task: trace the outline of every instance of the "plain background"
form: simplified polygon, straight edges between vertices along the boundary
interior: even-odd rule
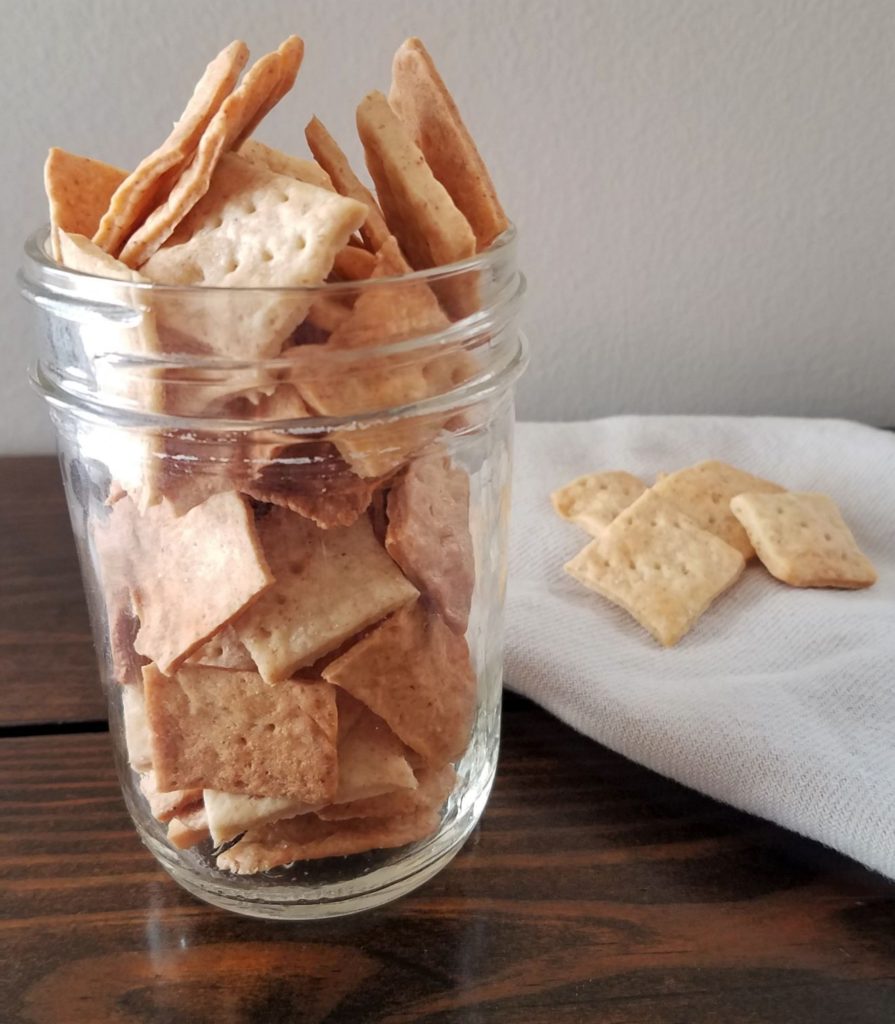
[[[231,38],[244,37],[256,57],[295,30],[306,39],[307,56],[295,91],[264,124],[258,136],[289,151],[303,152],[303,125],[318,113],[360,164],[353,133],[354,106],[368,89],[388,87],[391,54],[406,35],[421,35],[433,53],[492,170],[507,209],[519,225],[530,292],[525,318],[534,356],[519,395],[522,419],[571,419],[625,412],[765,413],[845,417],[895,425],[895,2],[891,0],[419,0],[31,0],[0,0],[2,86],[0,176],[4,199],[0,315],[0,452],[48,452],[53,444],[44,409],[25,383],[32,323],[13,281],[23,238],[46,219],[40,168],[50,144],[129,167],[164,137],[208,59]]]

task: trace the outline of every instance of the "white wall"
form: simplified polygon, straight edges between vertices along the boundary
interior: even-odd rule
[[[261,136],[287,149],[302,147],[302,125],[317,112],[344,141],[351,135],[354,105],[369,87],[387,87],[391,54],[405,35],[420,34],[432,49],[492,167],[506,205],[520,227],[531,295],[525,317],[535,357],[520,392],[520,414],[528,418],[574,418],[625,411],[747,412],[836,415],[895,425],[895,2],[888,0],[307,0],[0,0],[4,93],[0,177],[4,195],[0,317],[0,404],[5,416],[0,451],[49,450],[51,435],[40,405],[23,382],[29,347],[29,314],[12,283],[22,238],[45,218],[40,169],[50,143],[128,166],[165,135],[207,59],[230,38],[244,36],[256,56],[294,30],[307,41],[307,57],[296,91],[265,125]]]

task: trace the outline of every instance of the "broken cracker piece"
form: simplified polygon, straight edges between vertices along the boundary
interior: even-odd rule
[[[213,841],[217,845],[230,840],[251,829],[285,818],[290,818],[311,812],[314,808],[303,801],[288,797],[259,797],[207,789],[203,795],[209,830]]]
[[[174,676],[164,676],[154,665],[143,670],[146,705],[152,736],[152,759],[159,786],[166,789],[199,788],[259,796],[290,797],[312,805],[332,801],[337,785],[337,716],[334,690],[318,680],[293,679],[277,687],[268,686],[257,673],[231,671],[199,666],[182,666]]]
[[[772,575],[784,582],[796,587],[825,587],[855,589],[871,586],[878,578],[873,566],[861,551],[834,501],[824,494],[787,492],[783,493],[740,493],[729,503],[733,513],[745,529],[761,561]]]
[[[98,160],[87,158],[53,147],[49,152],[44,168],[44,184],[49,203],[52,255],[57,261],[61,261],[58,232],[62,230],[89,238],[93,236],[114,192],[127,176],[127,172]]]
[[[376,540],[369,520],[363,516],[350,527],[322,530],[301,516],[276,506],[256,524],[261,542],[276,579],[274,586],[235,622],[235,629],[267,682],[282,682],[297,669],[312,664],[315,660],[417,596],[417,590],[409,583]]]
[[[565,566],[566,571],[586,586],[626,610],[664,646],[674,645],[685,635],[714,600],[738,579],[745,565],[741,554],[716,536],[700,528],[674,505],[648,490],[609,525],[599,539],[593,541]]]
[[[151,812],[156,819],[163,822],[169,821],[175,817],[180,817],[201,805],[202,801],[202,790],[194,788],[163,791],[159,789],[157,776],[154,771],[150,770],[140,775],[140,789],[149,804]]]
[[[756,554],[747,534],[730,509],[730,500],[743,492],[779,493],[784,489],[778,485],[716,460],[710,460],[662,476],[652,488],[661,497],[674,503],[703,529],[715,534],[739,551],[747,561]]]
[[[609,471],[581,476],[551,494],[551,502],[558,515],[582,527],[595,538],[601,536],[606,527],[626,508],[634,502],[647,488],[643,482],[631,474],[623,471]]]
[[[210,833],[208,827],[205,809],[201,806],[182,816],[174,818],[168,823],[167,837],[169,842],[177,849],[186,849],[197,845],[209,837]]]
[[[338,803],[316,810],[317,816],[326,821],[338,821],[356,818],[389,818],[411,814],[421,809],[440,810],[451,791],[456,780],[456,773],[451,765],[445,765],[436,770],[427,766],[419,770],[415,779],[417,785],[413,788],[406,787],[377,795],[357,799],[350,802]]]

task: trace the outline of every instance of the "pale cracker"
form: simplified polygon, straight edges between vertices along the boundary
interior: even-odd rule
[[[464,633],[467,626],[475,577],[474,553],[469,528],[469,477],[464,470],[453,465],[448,457],[436,454],[413,461],[391,489],[388,498],[388,526],[385,543],[387,550],[414,585],[431,599],[446,622],[456,633]]]
[[[450,764],[437,769],[426,766],[417,772],[417,786],[413,788],[404,788],[343,803],[336,803],[316,811],[317,816],[326,821],[336,821],[357,818],[389,818],[411,814],[420,809],[439,810],[450,793],[456,780],[456,773]]]
[[[98,160],[87,158],[53,147],[49,152],[44,168],[44,185],[49,204],[52,255],[58,262],[61,258],[58,235],[59,230],[89,237],[93,236],[114,192],[127,176],[127,172]]]
[[[365,216],[365,208],[352,200],[248,163],[236,154],[227,154],[220,160],[210,190],[185,219],[172,240],[143,265],[142,272],[154,282],[170,284],[283,289],[322,283],[330,272],[336,255]],[[206,305],[199,305],[191,295],[185,304],[165,303],[164,324],[201,343],[213,355],[253,361],[276,356],[293,329],[305,318],[313,298],[312,293],[274,292],[269,295],[229,292],[210,296]]]
[[[315,160],[294,157],[266,145],[253,139],[249,139],[238,148],[238,154],[256,166],[261,166],[273,173],[288,176],[323,189],[337,191],[327,173]]]
[[[137,772],[147,772],[152,768],[150,732],[146,712],[141,676],[140,683],[132,683],[121,687],[122,714],[129,765]]]
[[[404,42],[395,54],[392,69],[392,82],[388,100],[423,153],[435,176],[448,192],[473,229],[480,250],[488,247],[509,225],[488,171],[460,115],[455,102],[435,67],[431,57],[419,38],[410,38]]]
[[[626,610],[663,645],[671,646],[680,640],[715,599],[739,578],[745,563],[740,553],[714,535],[701,529],[674,505],[648,490],[607,527],[601,538],[591,542],[564,568],[586,586]]]
[[[305,802],[289,797],[259,797],[206,789],[203,795],[209,830],[215,845],[231,840],[251,828],[256,828],[274,821],[312,812],[314,808]]]
[[[296,669],[309,665],[351,637],[417,596],[417,592],[374,538],[369,520],[362,516],[351,527],[322,530],[303,517],[276,506],[256,524],[261,543],[276,578],[276,584],[239,618],[234,627],[267,682],[285,681]]]
[[[157,776],[154,771],[150,770],[140,775],[140,789],[149,804],[151,812],[156,819],[163,822],[169,821],[173,818],[182,816],[202,803],[202,790],[194,788],[163,791],[159,789]]]
[[[167,836],[168,840],[175,848],[186,849],[197,845],[209,837],[206,811],[201,806],[182,816],[173,819],[168,823]]]
[[[557,514],[563,518],[579,525],[595,538],[601,536],[606,527],[626,508],[634,502],[647,488],[643,482],[631,474],[623,471],[608,471],[581,476],[551,494],[551,501]]]
[[[360,229],[361,235],[371,252],[377,252],[391,235],[380,208],[372,194],[360,181],[353,171],[344,153],[322,123],[315,117],[307,125],[305,133],[308,144],[317,161],[325,170],[339,193],[363,203],[367,209],[367,215]]]
[[[235,85],[248,57],[248,49],[242,41],[234,41],[211,61],[197,84],[184,112],[162,145],[141,161],[115,192],[93,238],[98,246],[113,255],[118,255],[133,230],[145,217],[191,159],[205,130]]]
[[[420,601],[400,610],[323,669],[323,677],[347,691],[381,717],[401,740],[433,764],[442,764],[460,755],[467,744],[476,702],[476,680],[465,639],[454,634],[436,614],[427,611]]]
[[[674,503],[703,529],[713,533],[738,550],[748,561],[755,553],[746,532],[731,511],[730,502],[733,497],[743,492],[779,493],[784,489],[776,484],[719,461],[711,460],[662,476],[654,485],[653,490],[663,498]]]
[[[227,625],[216,633],[187,659],[185,664],[201,665],[239,671],[255,671],[256,667],[246,648],[239,639],[231,625]]]
[[[250,831],[236,844],[216,858],[218,868],[240,874],[254,874],[297,861],[346,856],[378,849],[396,848],[422,839],[434,832],[440,820],[437,812],[424,808],[408,816],[389,819],[366,818],[340,822],[325,822],[312,814],[284,820]]]
[[[254,529],[253,519],[242,498],[231,492],[216,495],[177,518],[166,501],[154,507],[133,522],[133,554],[130,567],[133,603],[141,624],[134,649],[158,664],[162,671],[170,672],[261,595],[274,582]],[[127,500],[113,506],[112,518],[127,514]]]
[[[824,494],[787,492],[779,494],[741,493],[731,500],[731,509],[746,530],[759,558],[772,575],[784,582],[796,587],[828,587],[854,589],[871,586],[878,578],[873,566],[861,551],[834,501]]]
[[[146,705],[152,736],[152,759],[160,788],[199,788],[254,795],[290,797],[313,805],[332,801],[337,785],[337,719],[334,689],[321,681],[294,679],[275,687],[267,685],[258,674],[195,666],[183,666],[170,678],[151,665],[144,670]]]
[[[381,93],[371,91],[357,108],[357,128],[364,147],[366,160],[388,227],[397,238],[410,264],[416,269],[443,266],[472,256],[476,250],[476,238],[468,222],[442,184],[435,178],[423,155]]]

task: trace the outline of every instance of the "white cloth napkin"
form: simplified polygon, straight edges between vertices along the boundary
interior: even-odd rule
[[[676,417],[621,417],[578,423],[517,425],[507,627],[506,683],[578,730],[627,757],[710,796],[818,840],[891,877],[895,877],[895,435],[849,422],[770,418]],[[561,567],[589,540],[582,530],[554,516],[549,493],[584,472],[624,468],[652,484],[655,475],[710,458],[718,458],[794,490],[820,491],[831,495],[880,576],[876,586],[863,591],[799,590],[776,582],[756,561],[676,647],[664,650],[627,614],[569,577]]]

